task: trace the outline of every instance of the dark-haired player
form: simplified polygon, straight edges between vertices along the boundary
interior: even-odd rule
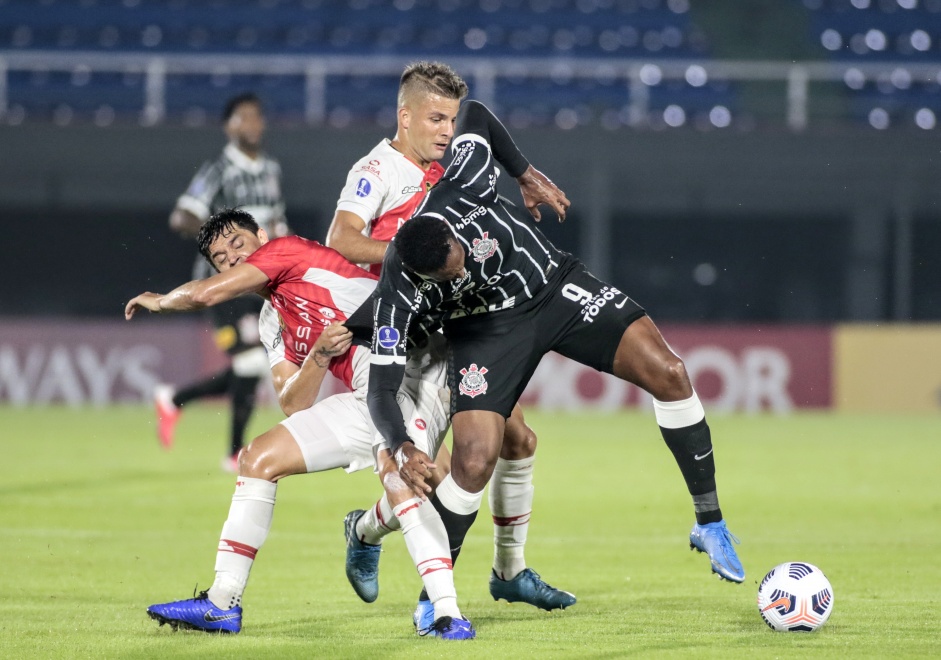
[[[370,349],[351,345],[352,334],[342,323],[371,296],[377,278],[346,260],[334,250],[296,236],[268,240],[267,234],[244,211],[230,210],[214,215],[200,230],[198,240],[201,252],[219,272],[210,278],[188,282],[166,294],[144,293],[129,301],[124,312],[129,321],[139,309],[160,312],[200,310],[252,292],[267,300],[262,316],[261,335],[268,350],[274,384],[287,419],[253,441],[240,455],[236,488],[218,546],[215,579],[210,589],[195,598],[150,606],[147,613],[162,624],[208,631],[240,632],[242,612],[240,603],[256,554],[269,534],[279,479],[295,474],[316,472],[342,467],[349,471],[376,466],[394,517],[426,588],[442,615],[429,634],[448,640],[473,639],[474,630],[458,609],[446,531],[436,510],[404,484],[388,450],[384,450],[369,417],[364,391],[370,366]],[[409,437],[434,456],[448,426],[446,405],[441,396],[446,362],[431,343],[417,353],[396,396],[401,415],[409,421]],[[314,403],[327,369],[353,390]]]
[[[425,317],[441,318],[450,347],[453,443],[451,477],[461,502],[479,501],[498,457],[506,420],[544,354],[551,350],[635,384],[653,395],[656,418],[664,439],[676,459],[693,500],[696,522],[689,537],[691,546],[708,553],[713,571],[729,581],[742,582],[745,578],[720,509],[716,489],[713,447],[703,408],[692,387],[682,360],[672,352],[644,310],[619,289],[595,279],[577,259],[557,249],[535,228],[527,214],[497,195],[498,163],[519,182],[527,208],[535,209],[539,201],[547,201],[562,218],[570,202],[551,181],[528,163],[505,128],[484,105],[469,100],[461,108],[452,149],[455,156],[438,185],[430,191],[414,217],[402,226],[386,253],[374,307],[375,337],[397,336],[399,343],[373,341],[374,366],[370,373],[368,404],[375,424],[393,448],[402,476],[419,492],[431,492],[424,480],[434,462],[409,441],[393,396],[403,374],[409,334]],[[462,522],[465,535],[475,516],[448,509],[447,502],[437,502],[453,536],[456,522]]]
[[[438,161],[444,157],[454,132],[456,113],[468,90],[466,83],[450,66],[437,62],[415,62],[406,67],[400,79],[397,103],[397,130],[393,139],[384,139],[351,167],[326,242],[353,262],[365,265],[377,275],[390,240],[420,204],[428,190],[440,179],[445,170]],[[489,586],[492,598],[524,602],[548,610],[575,605],[575,597],[546,583],[527,565],[524,554],[534,494],[533,477],[537,439],[517,404],[508,419],[504,439],[488,492],[494,525],[494,558]],[[350,512],[346,522],[347,542],[347,574],[357,593],[374,598],[378,590],[378,567],[381,538],[391,530],[382,521],[388,517],[388,504],[381,500],[371,510]],[[429,628],[435,621],[432,603],[423,592],[413,618],[418,632]],[[462,506],[451,497],[450,482],[446,477],[437,497],[451,502],[451,508]],[[439,470],[446,470],[450,459],[446,446],[436,458]],[[456,560],[460,545],[452,550],[452,560]]]
[[[172,229],[187,238],[195,237],[201,225],[213,214],[227,208],[241,208],[252,215],[269,236],[276,237],[287,233],[281,189],[281,170],[279,164],[261,149],[266,124],[261,103],[256,95],[245,92],[226,101],[222,115],[222,125],[229,142],[218,158],[203,165],[176,204],[169,221]],[[238,470],[237,455],[244,443],[244,434],[254,409],[257,385],[268,369],[257,331],[261,300],[255,297],[245,297],[211,308],[209,315],[215,328],[214,338],[218,347],[229,355],[231,364],[220,372],[176,390],[164,383],[155,389],[154,396],[158,419],[158,435],[164,447],[170,448],[173,443],[175,428],[185,404],[207,396],[227,396],[231,402],[229,449],[223,460],[223,469],[234,473]],[[211,276],[211,271],[203,257],[197,257],[193,273],[194,279]]]

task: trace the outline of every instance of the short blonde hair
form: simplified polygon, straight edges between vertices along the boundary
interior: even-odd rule
[[[438,62],[419,61],[408,65],[401,76],[398,95],[398,107],[403,107],[409,99],[421,94],[436,94],[448,99],[462,100],[468,95],[468,87],[464,80],[448,65]]]

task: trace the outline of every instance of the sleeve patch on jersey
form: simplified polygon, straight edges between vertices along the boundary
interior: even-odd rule
[[[360,179],[357,185],[355,194],[359,197],[366,197],[370,194],[371,190],[371,185],[369,181],[365,178],[360,178]]]
[[[378,344],[383,348],[388,349],[392,349],[396,347],[400,340],[400,334],[398,330],[389,326],[381,326],[378,331]]]

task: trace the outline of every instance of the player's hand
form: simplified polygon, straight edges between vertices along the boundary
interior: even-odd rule
[[[335,321],[325,328],[315,343],[314,348],[311,354],[321,357],[317,361],[320,366],[324,366],[323,361],[328,365],[331,358],[342,355],[348,351],[352,343],[352,332],[341,323]]]
[[[404,442],[393,454],[400,476],[407,486],[419,497],[423,500],[427,500],[427,494],[432,493],[432,488],[427,482],[432,476],[431,470],[437,467],[430,457],[418,448],[411,442]]]
[[[137,296],[127,303],[125,310],[125,316],[126,320],[131,320],[138,309],[144,309],[153,312],[159,313],[161,310],[159,304],[162,294],[158,294],[150,292],[146,292]]]
[[[537,222],[541,220],[541,214],[538,208],[539,204],[545,204],[552,208],[557,214],[560,222],[564,221],[568,207],[572,204],[565,195],[550,179],[530,165],[528,169],[518,179],[525,205]]]

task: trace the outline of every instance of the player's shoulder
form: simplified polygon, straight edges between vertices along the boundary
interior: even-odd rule
[[[379,277],[381,286],[388,291],[398,291],[404,289],[418,289],[421,283],[417,277],[405,267],[397,252],[394,237],[386,251],[382,264],[382,269]]]
[[[391,140],[384,139],[354,164],[350,171],[350,176],[368,176],[379,181],[387,182],[394,179],[403,166],[405,160],[403,156],[391,146]]]
[[[204,160],[197,171],[196,178],[203,178],[210,174],[220,175],[229,164],[229,160],[224,152],[213,158]]]
[[[289,254],[295,254],[310,249],[310,245],[317,242],[294,235],[290,235],[282,237],[272,238],[258,248],[253,254],[249,256],[248,261],[256,261],[264,257],[271,257]]]

